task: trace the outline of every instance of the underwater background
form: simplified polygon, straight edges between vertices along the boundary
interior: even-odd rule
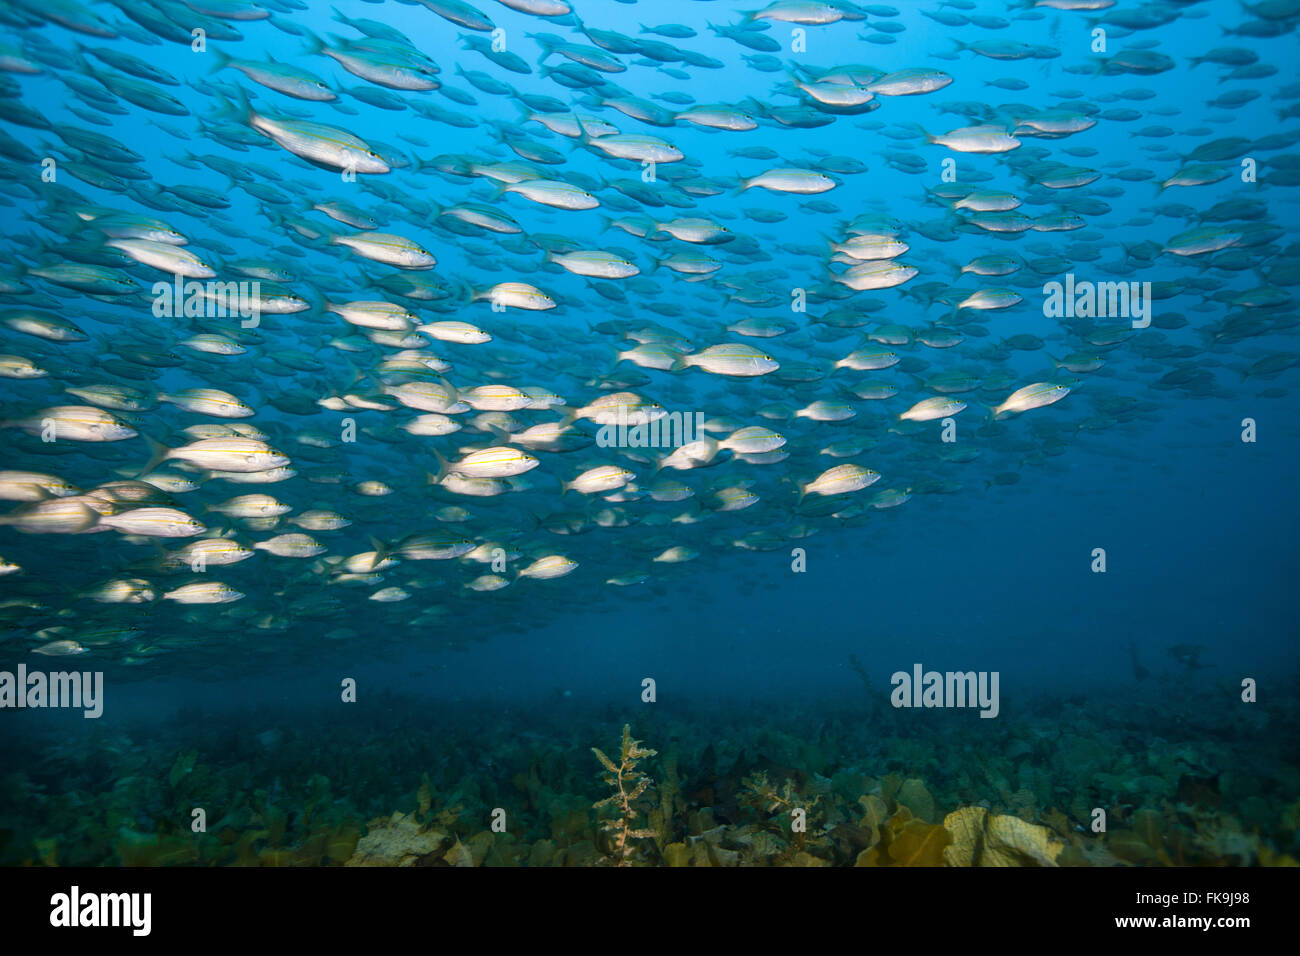
[[[551,2],[25,2],[0,4],[0,250],[0,558],[0,670],[102,672],[102,714],[0,703],[0,863],[7,865],[1295,865],[1300,814],[1300,702],[1297,698],[1296,288],[1300,121],[1296,3],[919,3]],[[891,678],[923,670],[998,674],[999,708],[895,707]],[[702,413],[706,434],[689,451],[602,443],[602,396],[636,414]],[[1120,316],[1049,316],[1047,283],[1150,282],[1148,328]],[[260,318],[159,313],[156,283],[261,280]],[[247,467],[200,443],[235,439],[276,462]],[[233,541],[234,561],[197,568],[183,547]],[[1041,405],[1019,391],[1041,383],[1056,389]]]

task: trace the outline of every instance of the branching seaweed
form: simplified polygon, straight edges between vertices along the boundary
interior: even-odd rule
[[[804,796],[795,786],[792,780],[787,779],[779,791],[771,782],[765,772],[759,772],[742,781],[744,796],[754,807],[769,815],[776,812],[789,813],[797,807],[810,811],[820,802],[820,796],[814,796],[810,799]]]
[[[616,792],[592,805],[597,810],[611,805],[618,810],[618,818],[602,820],[601,829],[611,840],[611,858],[616,866],[626,866],[635,849],[632,840],[652,839],[658,834],[652,829],[634,827],[634,820],[641,813],[632,804],[654,783],[650,777],[637,769],[639,760],[658,754],[656,750],[641,747],[642,742],[631,737],[630,724],[624,724],[620,763],[616,764],[600,749],[593,747],[592,751],[608,772],[601,779]]]

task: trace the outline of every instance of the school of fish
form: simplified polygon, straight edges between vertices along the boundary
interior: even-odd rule
[[[803,0],[753,4],[513,0],[317,3],[300,0],[10,0],[0,7],[0,175],[6,181],[0,283],[0,615],[7,655],[83,655],[150,668],[201,645],[216,666],[368,641],[431,639],[447,646],[528,628],[555,610],[619,597],[634,614],[636,594],[703,572],[724,583],[734,551],[789,553],[818,534],[869,538],[875,525],[1047,475],[1076,443],[1107,437],[1140,453],[1140,426],[1204,397],[1284,398],[1300,364],[1292,290],[1300,283],[1300,244],[1293,232],[1300,173],[1300,84],[1294,70],[1300,0],[1243,2],[1222,37],[1196,31],[1199,49],[1165,49],[1164,31],[1203,22],[1208,2],[1087,0],[940,0],[918,7]],[[1217,75],[1217,98],[1180,103],[1172,77]],[[1046,286],[1110,286],[1050,313]]]

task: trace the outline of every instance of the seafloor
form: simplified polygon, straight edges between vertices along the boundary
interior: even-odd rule
[[[1297,865],[1300,845],[1300,696],[1247,706],[1228,683],[1167,683],[1113,694],[1006,702],[996,721],[969,713],[896,711],[874,694],[832,705],[720,704],[692,709],[650,703],[633,710],[561,698],[549,705],[509,708],[499,703],[444,707],[423,699],[378,695],[348,707],[212,715],[196,709],[127,727],[86,720],[71,730],[8,733],[0,746],[0,863],[7,865],[477,866],[606,865],[732,866],[1049,865]]]

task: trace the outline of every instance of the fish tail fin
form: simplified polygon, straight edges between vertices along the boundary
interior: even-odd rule
[[[459,401],[459,390],[453,385],[443,376],[439,375],[437,378],[438,383],[448,390],[455,398],[454,400]]]
[[[234,94],[234,101],[226,103],[227,111],[239,122],[245,125],[252,125],[254,119],[257,115],[253,109],[245,89],[240,84],[233,84]]]
[[[141,436],[145,439],[150,451],[150,457],[145,465],[137,474],[137,478],[150,473],[158,467],[167,457],[172,449],[141,431]]]
[[[678,356],[673,362],[669,370],[672,372],[677,372],[685,370],[691,367],[690,356],[685,354]]]
[[[770,111],[763,103],[752,96],[747,96],[738,104],[745,110],[758,116],[766,118],[770,118]]]
[[[213,47],[210,52],[214,63],[207,71],[209,75],[213,74],[229,66],[231,62],[232,57],[220,49]]]
[[[375,565],[382,564],[395,549],[394,544],[384,542],[380,539],[374,536],[369,536],[369,542],[376,555]]]
[[[516,124],[522,126],[527,122],[532,121],[533,115],[533,111],[524,105],[520,100],[512,99],[510,102],[515,109],[515,118]]]
[[[739,172],[736,173],[737,187],[729,194],[732,196],[738,196],[750,188],[750,181],[746,180]]]
[[[351,373],[351,382],[345,387],[351,389],[363,382],[380,394],[388,394],[386,390],[387,386],[380,375],[373,369],[361,369],[351,362],[345,359],[344,363],[345,369],[345,374]]]
[[[578,137],[580,144],[584,147],[589,147],[591,140],[590,135],[579,113],[575,110],[573,115],[578,127],[579,133]]]
[[[435,448],[433,451],[438,467],[436,473],[430,473],[430,484],[439,484],[449,474],[450,465],[446,458]]]
[[[305,46],[299,53],[303,56],[312,56],[321,54],[325,48],[325,41],[318,35],[310,30],[304,30],[303,34]]]

